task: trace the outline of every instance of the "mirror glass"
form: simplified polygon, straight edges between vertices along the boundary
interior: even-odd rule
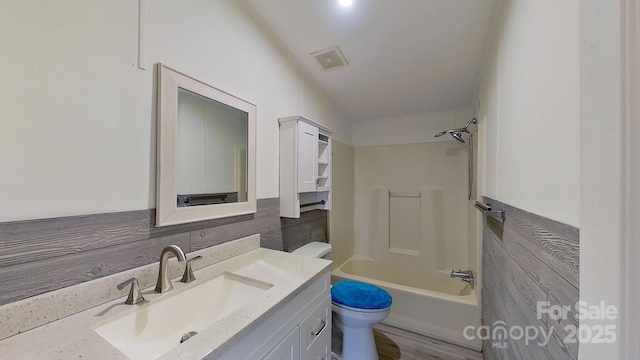
[[[156,226],[165,226],[252,213],[256,211],[255,178],[255,149],[256,109],[254,105],[193,78],[162,65],[158,63],[158,117]]]
[[[248,131],[248,113],[214,100],[181,88],[178,89],[177,188],[177,206],[181,207],[225,203],[243,202],[247,200],[247,153]]]

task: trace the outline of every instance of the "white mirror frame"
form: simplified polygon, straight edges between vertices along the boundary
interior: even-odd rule
[[[157,67],[158,75],[157,137],[156,218],[156,227],[160,227],[239,215],[255,213],[257,208],[256,193],[256,106],[252,104],[158,63]],[[247,183],[247,202],[242,202],[182,207],[177,207],[177,151],[176,147],[178,116],[178,88],[184,89],[246,112],[248,116]]]

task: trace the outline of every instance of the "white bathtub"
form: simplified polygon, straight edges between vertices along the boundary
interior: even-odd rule
[[[448,273],[440,272],[425,274],[415,274],[410,268],[403,271],[395,269],[387,269],[371,260],[357,257],[353,257],[332,272],[332,282],[348,279],[370,283],[382,288],[391,294],[393,300],[390,315],[383,323],[392,326],[466,347],[477,351],[481,350],[481,341],[477,339],[471,340],[465,339],[463,332],[464,328],[470,326],[480,327],[480,307],[476,290],[467,284],[451,278]]]

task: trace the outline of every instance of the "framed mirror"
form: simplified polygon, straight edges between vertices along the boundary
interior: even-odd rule
[[[234,96],[160,64],[157,64],[158,77],[157,174],[156,226],[159,227],[252,213],[256,212],[255,155],[256,131],[256,106]]]

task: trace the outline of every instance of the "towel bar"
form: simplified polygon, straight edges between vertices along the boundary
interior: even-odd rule
[[[407,193],[393,192],[389,192],[389,197],[398,198],[421,198],[421,193]]]
[[[502,219],[504,222],[505,218],[505,212],[502,210],[492,210],[491,206],[478,201],[477,200],[474,206],[475,207],[482,212],[484,216],[490,216]]]
[[[318,205],[325,205],[325,200],[321,200],[321,201],[311,203],[303,204],[300,205],[301,209],[303,207],[306,207]]]

